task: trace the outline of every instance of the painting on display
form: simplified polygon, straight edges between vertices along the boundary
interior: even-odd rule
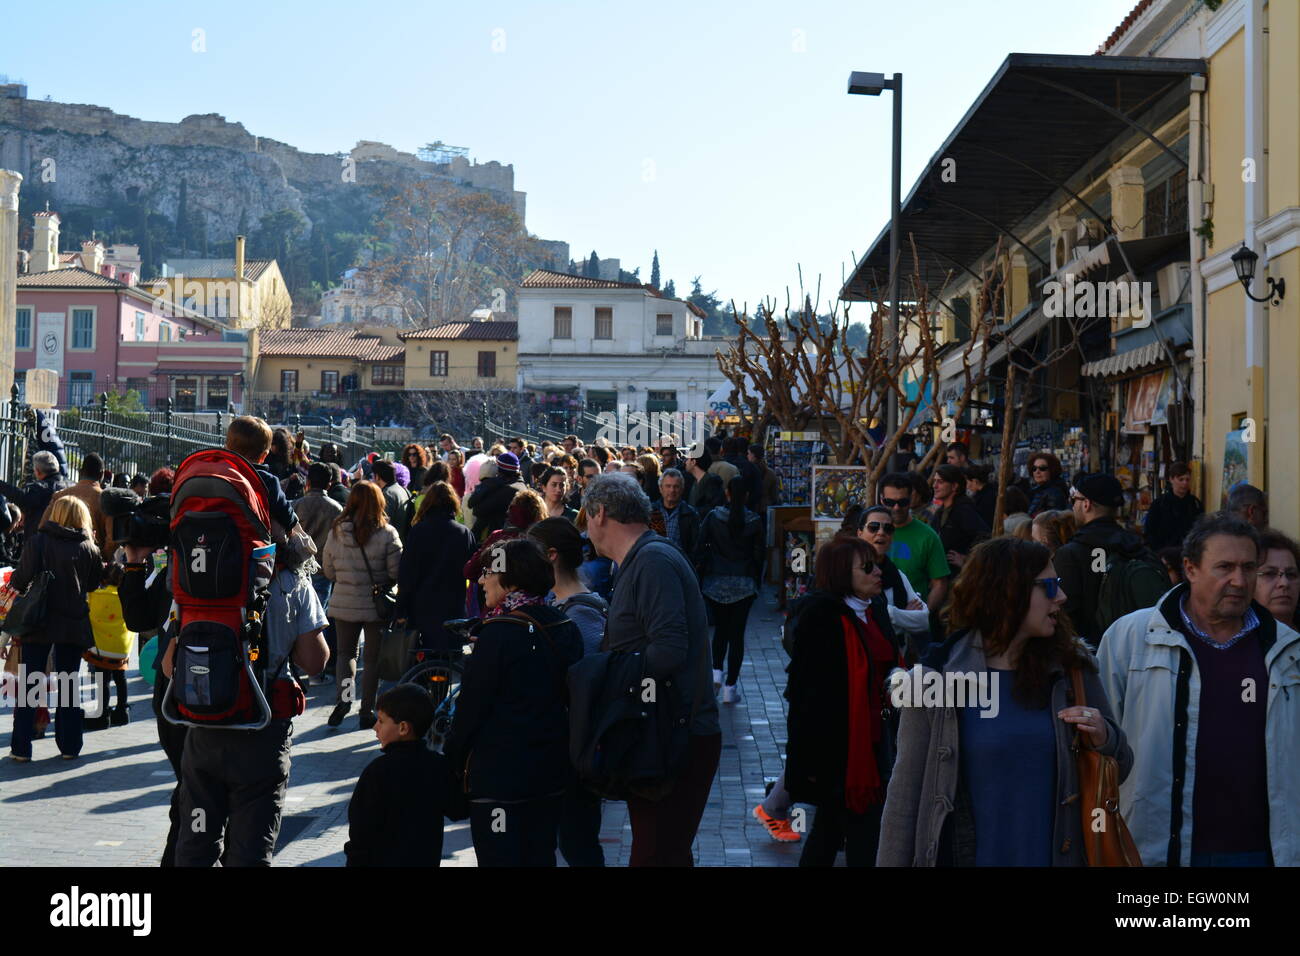
[[[867,505],[868,470],[862,466],[819,465],[812,468],[812,518],[819,521],[842,521],[851,506],[855,504]]]
[[[1227,433],[1225,444],[1221,501],[1221,506],[1226,507],[1228,490],[1236,483],[1247,479],[1249,472],[1248,444],[1244,440],[1245,429],[1236,429]]]

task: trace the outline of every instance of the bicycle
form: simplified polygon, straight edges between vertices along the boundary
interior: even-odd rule
[[[464,671],[462,660],[464,656],[462,650],[437,651],[416,647],[410,653],[415,662],[402,676],[401,683],[415,683],[428,693],[435,708],[434,720],[426,737],[430,749],[440,753],[449,735],[454,717],[456,703]],[[471,642],[470,630],[480,622],[477,618],[444,621],[444,627],[467,643]]]

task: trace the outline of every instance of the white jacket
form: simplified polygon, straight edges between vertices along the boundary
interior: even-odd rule
[[[1179,620],[1179,603],[1188,586],[1182,584],[1166,594],[1156,607],[1135,611],[1116,620],[1104,635],[1099,652],[1100,677],[1116,716],[1134,752],[1134,769],[1120,787],[1121,808],[1145,866],[1167,865],[1175,836],[1178,841],[1178,865],[1190,866],[1192,843],[1192,820],[1201,681],[1195,656],[1183,633],[1168,622]],[[1255,605],[1267,647],[1265,660],[1268,676],[1265,735],[1271,847],[1275,866],[1300,866],[1300,633],[1275,621],[1265,608]],[[1186,684],[1186,714],[1176,714],[1180,680]],[[1176,807],[1181,813],[1181,825],[1175,835],[1172,822]],[[1175,767],[1177,751],[1183,752],[1182,767]],[[1184,746],[1178,747],[1178,738],[1185,732]]]

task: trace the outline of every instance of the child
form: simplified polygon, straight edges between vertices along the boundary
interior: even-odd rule
[[[424,739],[434,720],[434,707],[427,693],[414,683],[398,685],[378,697],[375,732],[384,753],[366,767],[357,783],[349,805],[349,839],[344,848],[348,866],[439,866],[442,855],[444,814],[454,819],[464,819],[452,808],[453,784],[446,757],[428,749]]]
[[[130,650],[134,637],[124,622],[118,590],[122,580],[123,568],[116,563],[108,565],[103,587],[87,595],[95,646],[82,654],[90,665],[98,696],[99,714],[83,718],[83,726],[88,730],[105,728],[129,723],[127,683],[127,667]],[[108,707],[108,686],[111,679],[116,695],[116,705],[110,714]]]

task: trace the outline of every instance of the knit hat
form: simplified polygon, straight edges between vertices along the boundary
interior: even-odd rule
[[[1080,495],[1104,507],[1118,508],[1123,506],[1125,501],[1122,486],[1118,479],[1111,475],[1103,473],[1099,473],[1084,477],[1076,482],[1075,489]]]
[[[517,474],[519,467],[519,460],[515,454],[507,451],[500,454],[496,457],[496,461],[498,468],[498,472],[508,472]]]

